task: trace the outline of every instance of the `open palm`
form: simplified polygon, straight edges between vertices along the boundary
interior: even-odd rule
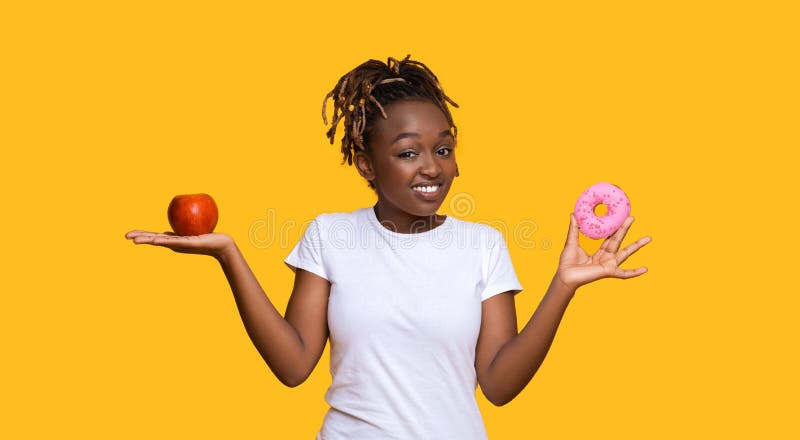
[[[134,244],[147,244],[166,247],[176,252],[185,253],[209,255],[215,257],[221,255],[226,248],[233,245],[233,240],[229,235],[222,233],[212,233],[195,236],[180,236],[171,232],[159,233],[151,232],[140,230],[133,230],[125,234],[126,238],[132,240]]]
[[[620,250],[621,243],[634,219],[633,217],[628,217],[620,228],[605,240],[601,246],[593,255],[589,255],[585,250],[580,247],[578,237],[579,231],[574,214],[571,213],[569,230],[565,246],[561,254],[557,274],[560,281],[571,288],[576,288],[580,286],[602,278],[620,278],[625,279],[635,277],[643,274],[647,271],[647,267],[640,267],[632,270],[622,269],[620,266],[627,258],[649,242],[651,238],[647,236],[642,238]]]

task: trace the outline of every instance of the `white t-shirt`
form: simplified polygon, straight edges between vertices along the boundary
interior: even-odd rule
[[[450,216],[439,226],[426,232],[411,234],[396,233],[381,225],[371,206],[348,213],[320,214],[309,224],[303,236],[284,261],[291,269],[302,268],[328,280],[331,284],[328,306],[328,325],[330,332],[330,370],[332,382],[324,397],[330,408],[324,418],[317,440],[449,440],[478,440],[488,438],[476,400],[475,350],[481,324],[481,301],[509,290],[516,294],[522,290],[512,265],[505,240],[500,232],[487,225],[459,220]]]

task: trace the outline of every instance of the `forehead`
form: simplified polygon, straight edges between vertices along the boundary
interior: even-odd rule
[[[394,102],[384,108],[387,118],[377,117],[373,127],[375,140],[384,141],[388,138],[404,132],[417,133],[421,135],[430,134],[438,135],[442,130],[448,130],[450,126],[444,113],[434,104],[428,101],[412,100]]]

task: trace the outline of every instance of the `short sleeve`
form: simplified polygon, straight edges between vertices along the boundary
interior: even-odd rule
[[[522,291],[522,287],[515,272],[505,240],[501,233],[495,229],[491,229],[489,245],[485,252],[484,258],[483,273],[484,288],[481,294],[481,302],[495,295],[509,291],[516,294]]]
[[[287,266],[294,272],[299,268],[313,273],[323,278],[328,279],[328,275],[325,269],[323,258],[323,237],[320,218],[318,216],[309,224],[300,240],[291,251],[284,261]]]

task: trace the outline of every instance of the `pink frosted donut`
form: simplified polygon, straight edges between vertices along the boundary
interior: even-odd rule
[[[596,239],[605,238],[613,234],[624,222],[630,214],[630,203],[625,193],[618,187],[609,183],[601,182],[592,186],[583,192],[576,203],[574,212],[580,231],[589,238]],[[606,205],[607,213],[599,218],[593,210],[600,204]]]

